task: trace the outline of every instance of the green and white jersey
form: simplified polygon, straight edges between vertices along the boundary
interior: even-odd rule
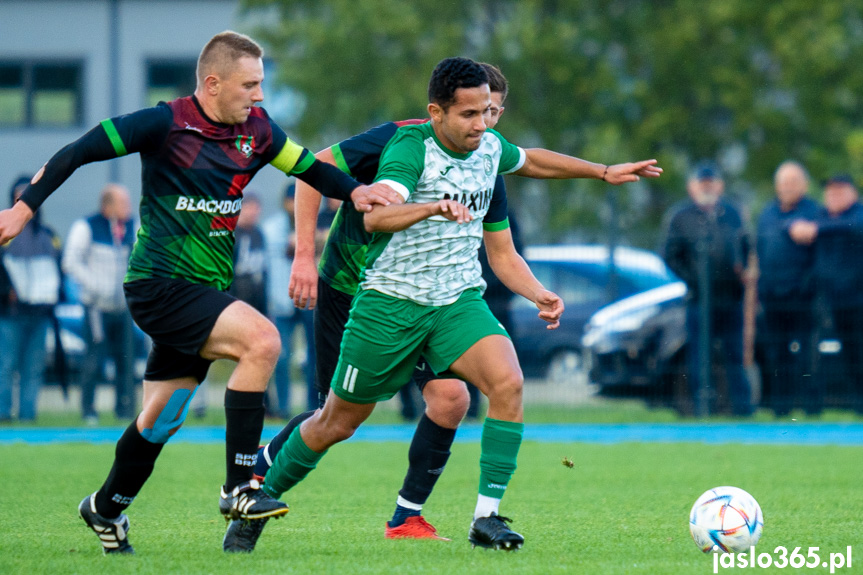
[[[474,220],[460,225],[441,216],[434,216],[396,233],[375,233],[370,244],[361,287],[428,306],[443,306],[455,302],[461,293],[470,288],[485,288],[477,255],[483,233],[483,218],[489,208],[497,175],[516,171],[525,163],[525,152],[492,130],[486,131],[477,150],[466,154],[457,153],[445,148],[435,136],[432,124],[402,126],[384,149],[376,181],[388,184],[405,198],[407,203],[432,203],[444,199],[456,200],[468,207]]]

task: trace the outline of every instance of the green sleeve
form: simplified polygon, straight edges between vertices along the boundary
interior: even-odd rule
[[[487,131],[498,138],[502,146],[502,152],[498,170],[498,174],[506,174],[514,172],[521,168],[525,161],[526,157],[524,150],[517,146],[510,143],[497,132],[491,128]]]
[[[393,187],[406,198],[415,190],[424,169],[425,153],[425,146],[421,131],[415,126],[405,126],[400,128],[389,142],[382,153],[380,163],[375,182],[386,180],[400,185]],[[398,189],[401,185],[405,189]]]
[[[353,177],[350,167],[349,167],[339,144],[333,144],[330,149],[336,162],[336,165],[340,170]]]

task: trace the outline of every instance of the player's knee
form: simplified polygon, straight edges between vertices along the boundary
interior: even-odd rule
[[[463,381],[451,379],[452,380],[434,380],[427,385],[424,394],[429,412],[433,412],[438,418],[445,417],[449,420],[461,421],[467,412],[470,405],[470,395]]]
[[[337,422],[332,422],[326,426],[327,435],[329,444],[332,445],[346,440],[353,436],[358,427],[344,421],[335,421]]]
[[[498,397],[505,398],[520,399],[522,395],[524,379],[520,369],[512,369],[500,376],[493,382],[489,386],[489,393]]]
[[[278,331],[275,326],[268,322],[262,322],[249,334],[248,347],[248,355],[259,360],[275,365],[281,352],[281,340]]]
[[[329,417],[323,411],[319,411],[302,423],[301,430],[302,438],[308,447],[313,450],[318,452],[322,452],[336,444],[351,437],[355,431],[357,427],[347,424],[338,417]]]

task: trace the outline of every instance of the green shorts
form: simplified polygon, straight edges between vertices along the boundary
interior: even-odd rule
[[[505,329],[492,314],[478,289],[471,289],[464,292],[455,303],[444,306],[424,306],[409,300],[392,297],[373,290],[362,290],[354,299],[341,344],[340,358],[331,384],[332,391],[340,398],[353,403],[363,404],[379,402],[391,398],[408,382],[420,356],[424,357],[434,372],[441,375],[452,363],[482,338],[495,334],[509,337]]]

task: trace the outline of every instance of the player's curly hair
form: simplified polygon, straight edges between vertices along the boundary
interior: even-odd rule
[[[429,101],[440,106],[446,111],[450,105],[454,102],[456,90],[460,88],[471,88],[480,86],[488,83],[488,75],[481,65],[468,58],[453,57],[445,59],[438,63],[432,74],[428,87]]]

